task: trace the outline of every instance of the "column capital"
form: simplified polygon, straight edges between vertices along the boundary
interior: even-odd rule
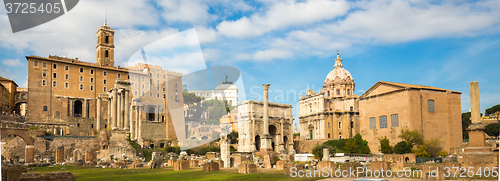
[[[263,84],[264,89],[265,91],[269,90],[269,86],[272,84]]]

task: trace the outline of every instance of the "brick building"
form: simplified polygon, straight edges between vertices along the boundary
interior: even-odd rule
[[[146,64],[137,64],[126,68],[114,65],[114,30],[105,24],[97,29],[96,63],[85,62],[75,58],[69,58],[49,55],[48,57],[33,56],[27,56],[28,66],[28,87],[29,93],[27,118],[29,122],[49,124],[66,124],[70,127],[58,132],[64,135],[91,136],[96,131],[98,112],[100,112],[100,129],[110,129],[110,99],[97,100],[110,94],[112,89],[116,89],[116,82],[129,82],[130,86],[127,90],[130,94],[128,101],[129,105],[123,107],[128,107],[137,102],[141,104],[139,116],[121,113],[121,117],[130,117],[134,123],[139,119],[142,124],[143,139],[153,140],[158,139],[165,139],[166,125],[165,103],[163,98],[163,88],[166,94],[169,107],[182,107],[182,73],[164,70],[160,67]],[[183,116],[183,110],[171,111],[172,116]],[[146,130],[149,126],[155,128]],[[99,106],[102,110],[97,110]],[[162,90],[161,85],[164,85]]]

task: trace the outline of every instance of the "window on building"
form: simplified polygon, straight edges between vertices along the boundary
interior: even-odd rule
[[[103,87],[103,92],[107,92],[107,88],[105,87]]]
[[[347,95],[350,95],[350,90],[347,90]]]
[[[57,87],[57,82],[55,81],[53,81],[53,87]]]
[[[328,133],[328,138],[330,138],[330,133]]]
[[[399,114],[392,114],[391,117],[391,127],[397,127],[399,126],[398,115]]]
[[[370,117],[372,118],[369,118],[370,129],[376,129],[376,118],[374,117]]]
[[[53,64],[53,69],[57,69],[57,64]]]
[[[47,74],[44,70],[42,73],[42,77],[46,77],[47,75],[45,74]]]
[[[46,80],[42,80],[42,86],[46,86]]]
[[[353,110],[353,106],[351,106],[350,109],[351,113]]]
[[[94,70],[92,68],[90,71],[91,74],[94,74]]]
[[[330,127],[330,123],[327,123],[327,126]]]
[[[157,91],[159,91],[159,86],[157,86]]]
[[[84,69],[82,68],[80,68],[80,73],[84,73]]]
[[[159,78],[159,74],[157,74],[157,78]]]
[[[134,85],[135,88],[138,88],[138,86],[136,82]]]
[[[80,76],[80,82],[83,82],[84,81],[84,77],[82,76]]]
[[[142,77],[142,81],[145,81],[145,77]]]
[[[108,58],[109,56],[109,51],[107,49],[105,52],[105,57]]]
[[[176,94],[175,100],[178,101],[179,100],[177,95]]]
[[[159,93],[157,93],[157,98],[159,98]]]
[[[46,112],[48,111],[48,107],[47,106],[43,106],[43,111]]]
[[[136,76],[134,76],[134,80],[137,80],[139,78]]]
[[[65,80],[69,80],[69,74],[65,74]]]
[[[69,88],[69,83],[67,81],[65,84],[65,88]]]
[[[56,79],[57,77],[57,73],[53,73],[53,78]]]
[[[177,84],[175,84],[175,88],[177,88]]]
[[[428,102],[428,112],[435,112],[435,101],[431,99],[429,99]]]
[[[138,95],[138,91],[135,91],[134,94],[136,97]]]
[[[90,79],[91,84],[92,83],[94,83],[94,78],[92,76]]]
[[[43,62],[42,65],[43,68],[46,68],[47,66],[46,62]]]
[[[152,77],[152,73],[148,74],[151,76],[149,77]]]
[[[38,67],[38,61],[34,61],[34,66],[37,67]]]
[[[166,79],[166,75],[163,75],[163,79]]]
[[[130,75],[127,75],[127,79],[130,79]]]
[[[142,92],[142,96],[146,95],[144,94],[146,93]]]
[[[342,139],[342,134],[343,133],[339,132],[339,139]]]
[[[150,92],[149,96],[152,97],[152,92]]]
[[[118,78],[121,78],[121,74],[119,72],[117,75]]]
[[[338,122],[338,129],[342,129],[342,122]]]
[[[103,79],[103,84],[107,85],[105,84],[107,84],[107,80],[105,79]]]
[[[380,129],[385,128],[387,128],[387,116],[383,115],[385,116],[380,116],[379,119],[379,123]]]
[[[145,89],[145,85],[143,83],[142,85],[142,89]]]
[[[91,92],[92,91],[94,90],[94,86],[92,84],[90,87]]]
[[[340,90],[338,88],[336,91],[336,95],[340,95]]]
[[[105,70],[103,73],[103,76],[107,76],[107,72]]]
[[[69,71],[69,66],[65,66],[65,71]]]
[[[105,36],[105,43],[108,44],[109,42],[109,36]]]
[[[80,84],[80,90],[83,90],[84,88],[83,84]]]

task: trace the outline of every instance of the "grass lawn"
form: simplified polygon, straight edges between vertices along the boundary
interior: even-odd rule
[[[60,170],[62,166],[57,166],[53,167],[37,167],[36,169],[28,172],[39,172],[43,173],[47,172],[64,171],[69,171],[75,176],[76,180],[98,180],[111,181],[115,180],[119,181],[132,180],[175,180],[179,181],[188,180],[236,180],[240,181],[277,180],[316,180],[322,178],[293,178],[288,175],[283,175],[283,171],[278,171],[270,169],[259,169],[258,173],[246,174],[239,174],[237,169],[225,169],[215,172],[203,172],[201,168],[179,171],[174,171],[172,167],[157,169],[142,168],[138,169],[99,168],[93,167],[67,166],[63,166],[67,169]]]

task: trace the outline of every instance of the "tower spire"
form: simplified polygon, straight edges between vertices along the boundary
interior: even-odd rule
[[[107,9],[106,7],[105,13],[105,17],[104,26],[107,26]]]
[[[337,58],[335,60],[335,65],[334,65],[336,69],[338,67],[342,68],[343,67],[342,63],[342,59],[340,57],[339,59],[339,54],[337,49]]]

